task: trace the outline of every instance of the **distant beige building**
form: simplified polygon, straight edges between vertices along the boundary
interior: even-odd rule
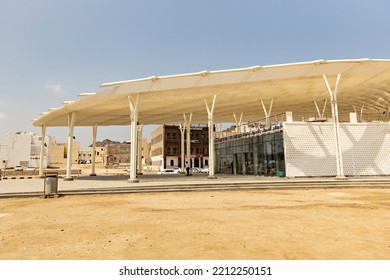
[[[51,146],[51,165],[61,164],[66,164],[67,162],[67,158],[68,144],[66,143],[58,143],[54,142]],[[78,163],[79,147],[79,142],[77,141],[73,141],[72,152],[72,158],[73,162],[71,163]]]
[[[93,148],[91,147],[86,147],[88,148],[83,148],[79,150],[78,158],[78,162],[81,163],[92,163],[92,152]],[[95,163],[103,163],[103,155],[104,147],[96,147],[95,156]]]
[[[105,144],[102,148],[101,153],[102,162],[104,166],[128,165],[130,164],[130,156],[131,142],[125,142],[121,143],[112,141],[114,142],[109,142]],[[147,138],[142,138],[141,145],[141,159],[144,166],[145,162],[145,159],[149,158],[150,154],[148,146]],[[97,150],[98,152],[98,147]]]
[[[141,151],[142,161],[143,165],[145,165],[148,158],[150,158],[150,146],[148,142],[147,143],[147,138],[142,138],[141,145],[142,153]]]
[[[129,165],[130,163],[130,152],[131,144],[130,142],[126,142],[122,143],[112,142],[114,143],[107,143],[103,148],[103,165],[106,166],[110,166]]]
[[[159,167],[164,166],[163,158],[164,144],[164,126],[159,126],[158,128],[154,130],[151,134],[151,154],[150,152],[151,158],[151,165],[153,166],[157,166]]]

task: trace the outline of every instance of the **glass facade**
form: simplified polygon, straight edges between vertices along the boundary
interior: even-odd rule
[[[278,131],[280,132],[271,133],[253,137],[237,139],[232,141],[223,142],[215,144],[216,164],[216,169],[217,173],[226,174],[251,175],[276,176],[283,177],[285,176],[285,167],[283,137],[283,131]]]

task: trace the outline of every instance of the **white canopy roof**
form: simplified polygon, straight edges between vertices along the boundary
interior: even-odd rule
[[[306,114],[311,113],[313,117],[316,111],[313,101],[321,102],[329,97],[322,75],[326,75],[333,87],[337,74],[341,74],[338,98],[340,120],[344,120],[349,112],[354,112],[354,107],[360,109],[364,104],[364,110],[370,110],[376,113],[387,111],[390,106],[390,60],[378,59],[359,59],[355,60],[337,60],[331,61],[321,60],[309,62],[264,66],[256,66],[247,68],[216,71],[206,71],[195,73],[178,75],[155,77],[111,83],[100,85],[106,90],[93,94],[80,94],[81,98],[77,101],[65,102],[62,107],[50,109],[32,123],[36,126],[68,126],[68,113],[76,112],[75,126],[89,126],[130,125],[130,109],[128,97],[140,93],[138,122],[144,124],[162,124],[183,123],[183,113],[193,113],[192,123],[207,123],[207,112],[204,97],[210,105],[215,94],[216,100],[214,115],[214,122],[234,122],[233,114],[244,113],[243,121],[255,121],[266,117],[260,101],[269,102],[273,97],[273,104],[272,115],[291,111],[295,114]],[[330,102],[327,111],[330,116]]]

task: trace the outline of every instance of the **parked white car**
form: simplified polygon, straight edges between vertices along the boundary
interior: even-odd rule
[[[206,167],[202,169],[201,168],[200,173],[209,173],[209,169],[210,168]]]
[[[16,165],[14,169],[16,171],[23,171],[23,167],[20,165]]]
[[[197,167],[193,167],[192,169],[191,167],[191,172],[194,173],[200,173],[202,169]]]
[[[180,169],[164,169],[159,172],[156,174],[178,174],[180,173]]]
[[[177,167],[175,168],[173,168],[176,173],[181,173],[181,168]]]

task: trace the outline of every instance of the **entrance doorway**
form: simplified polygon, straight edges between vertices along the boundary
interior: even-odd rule
[[[200,167],[199,162],[199,158],[195,158],[194,161],[194,167]]]

